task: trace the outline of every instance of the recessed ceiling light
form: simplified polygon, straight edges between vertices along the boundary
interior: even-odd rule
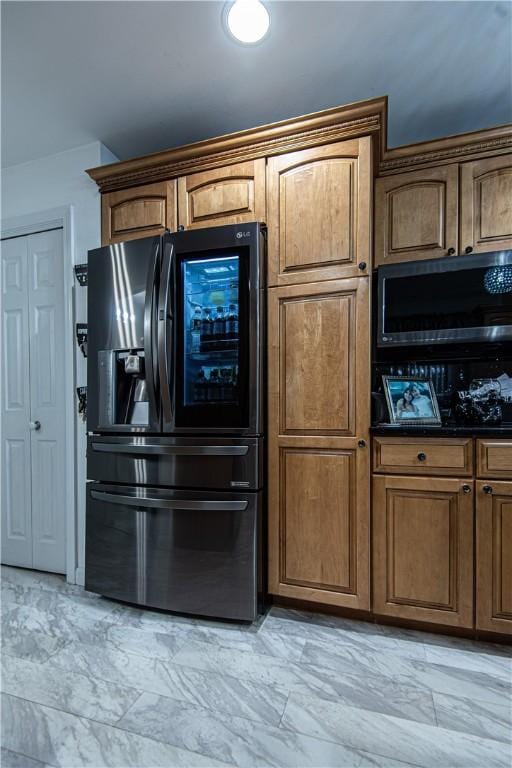
[[[236,40],[245,44],[253,44],[260,41],[264,37],[268,31],[270,23],[270,17],[267,9],[260,0],[236,0],[227,7],[225,19],[227,28],[230,33]]]

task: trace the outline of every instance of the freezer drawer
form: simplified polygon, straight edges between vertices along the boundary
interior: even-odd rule
[[[249,494],[180,491],[87,483],[85,588],[108,597],[145,606],[192,614],[250,621],[256,619],[258,608],[258,594],[261,577],[261,546],[262,492]]]
[[[138,436],[118,437],[90,435],[88,439],[87,462],[87,475],[90,480],[129,484],[209,489],[239,490],[248,489],[255,490],[263,486],[263,440],[258,438],[235,439],[229,438],[182,438]]]

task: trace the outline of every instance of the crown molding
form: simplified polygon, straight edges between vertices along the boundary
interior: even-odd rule
[[[379,165],[379,175],[386,175],[416,168],[444,164],[452,162],[461,162],[491,155],[496,155],[512,151],[512,125],[505,125],[497,127],[404,146],[385,150]]]
[[[377,133],[379,137],[379,156],[385,147],[387,119],[387,96],[373,99],[359,102],[199,142],[121,162],[89,169],[87,173],[98,185],[102,193],[167,179],[240,162],[302,149],[339,140]]]

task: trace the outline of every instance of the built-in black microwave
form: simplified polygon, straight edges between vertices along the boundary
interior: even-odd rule
[[[512,250],[411,262],[381,266],[378,271],[378,346],[395,347],[408,345],[439,344],[512,340]]]

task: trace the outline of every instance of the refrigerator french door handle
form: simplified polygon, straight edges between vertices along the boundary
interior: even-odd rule
[[[164,244],[163,260],[159,290],[158,313],[158,362],[160,386],[160,392],[163,410],[163,417],[164,423],[171,424],[173,413],[173,407],[171,393],[172,384],[169,373],[169,347],[174,318],[170,308],[171,280],[174,255],[174,244],[169,241]]]
[[[118,453],[176,455],[180,456],[193,455],[232,456],[243,456],[248,454],[248,446],[218,446],[214,445],[198,446],[168,446],[156,444],[149,444],[127,443],[122,444],[110,443],[98,443],[92,442],[92,449],[95,451],[109,453]]]
[[[132,506],[152,508],[160,508],[172,510],[213,511],[245,511],[248,507],[248,501],[225,501],[164,499],[149,497],[143,497],[129,496],[101,491],[91,490],[91,497],[96,500],[126,506]]]
[[[148,274],[145,299],[144,316],[144,350],[147,388],[150,414],[154,413],[158,421],[159,419],[159,409],[156,392],[157,392],[158,372],[155,356],[155,330],[154,325],[155,295],[157,288],[157,272],[159,261],[160,245],[157,243]]]

